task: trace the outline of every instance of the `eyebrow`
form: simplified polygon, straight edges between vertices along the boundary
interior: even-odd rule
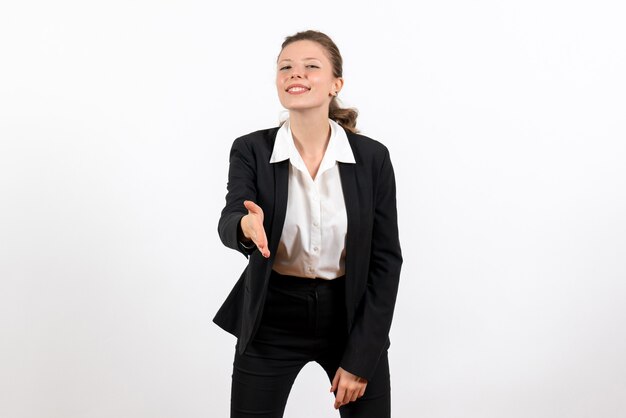
[[[303,61],[311,60],[322,61],[318,58],[314,57],[306,57],[308,58],[304,58]],[[292,60],[290,59],[283,59],[278,63],[285,62],[292,62]]]

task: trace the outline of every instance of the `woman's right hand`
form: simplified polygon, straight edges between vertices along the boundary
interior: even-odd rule
[[[244,201],[244,205],[248,211],[248,214],[243,216],[240,222],[242,231],[245,238],[252,240],[264,257],[267,258],[271,255],[268,246],[267,237],[263,225],[264,216],[263,211],[259,206],[250,200]]]

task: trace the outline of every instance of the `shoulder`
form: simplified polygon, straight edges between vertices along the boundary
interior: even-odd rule
[[[264,160],[269,161],[279,127],[258,130],[236,138],[233,142],[231,149],[231,155],[237,155],[245,159],[252,160]]]
[[[238,146],[253,147],[258,147],[270,144],[272,145],[276,137],[279,127],[273,127],[252,132],[245,135],[239,137],[234,140],[233,146],[238,145]]]
[[[359,163],[379,165],[389,158],[389,150],[384,144],[370,137],[356,133],[346,132],[349,142],[354,154],[357,164]]]

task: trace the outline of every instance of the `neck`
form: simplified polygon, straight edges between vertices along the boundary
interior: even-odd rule
[[[331,132],[328,120],[327,108],[325,112],[306,113],[290,111],[290,127],[296,146],[302,155],[323,155],[326,149]]]

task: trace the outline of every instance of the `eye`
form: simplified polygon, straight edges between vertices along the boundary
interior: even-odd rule
[[[310,68],[312,68],[319,69],[320,67],[314,64],[310,64],[305,67]]]
[[[288,65],[286,66],[280,67],[279,70],[281,71],[286,70],[291,68],[292,67]]]

